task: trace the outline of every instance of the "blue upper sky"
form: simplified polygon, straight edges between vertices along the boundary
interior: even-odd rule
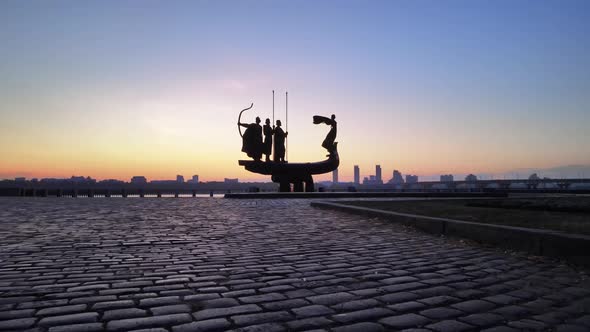
[[[276,88],[283,117],[283,92],[290,91],[290,152],[293,160],[322,158],[321,148],[309,153],[309,145],[318,145],[327,130],[316,130],[310,122],[311,114],[338,114],[342,154],[348,156],[340,173],[344,179],[352,175],[353,163],[366,169],[379,162],[389,174],[394,167],[405,172],[424,174],[480,172],[497,173],[520,167],[537,168],[590,163],[590,110],[590,1],[486,1],[1,1],[0,6],[0,122],[2,127],[0,148],[18,160],[27,148],[29,159],[52,163],[47,151],[81,162],[79,168],[57,167],[52,174],[90,172],[127,176],[124,155],[141,150],[136,169],[157,169],[172,173],[196,168],[216,179],[218,164],[241,158],[235,124],[236,114],[253,100],[261,117],[270,117],[270,91]],[[105,128],[113,135],[124,135],[130,129],[140,134],[122,142],[90,140],[83,146],[69,147],[72,137],[90,132],[100,133]],[[15,161],[0,170],[6,175],[40,172]],[[159,138],[158,145],[142,151],[143,134]],[[114,160],[93,171],[92,155]],[[182,159],[181,152],[191,148],[203,154],[199,159]],[[154,164],[152,155],[169,153],[170,164]],[[233,165],[221,169],[228,176],[247,176]],[[215,136],[215,148],[198,143]],[[8,142],[7,137],[23,138],[18,143]],[[40,137],[50,137],[39,148]],[[224,150],[224,156],[210,156]]]

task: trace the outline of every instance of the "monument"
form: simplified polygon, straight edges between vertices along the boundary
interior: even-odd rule
[[[270,175],[273,182],[278,183],[280,192],[290,192],[293,184],[293,192],[314,192],[313,175],[328,173],[338,168],[340,161],[335,140],[337,133],[337,123],[333,114],[330,118],[317,115],[313,117],[313,124],[328,124],[331,128],[321,145],[328,152],[326,161],[291,163],[284,160],[284,141],[288,133],[282,131],[280,119],[272,129],[275,137],[274,142],[275,146],[274,153],[283,154],[278,157],[276,156],[271,160],[262,161],[262,151],[267,150],[268,139],[262,140],[262,128],[260,124],[260,118],[256,117],[256,123],[247,124],[239,122],[243,112],[249,110],[253,107],[253,102],[250,107],[243,109],[238,118],[238,129],[243,140],[242,151],[254,160],[239,160],[239,165],[244,166],[246,170],[257,174]],[[241,127],[245,127],[246,131],[242,134]],[[265,127],[265,138],[269,132]]]

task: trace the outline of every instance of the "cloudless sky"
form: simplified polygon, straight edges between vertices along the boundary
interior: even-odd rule
[[[172,179],[177,174],[199,174],[204,181],[230,178],[270,180],[239,168],[236,160],[248,158],[240,151],[241,143],[236,124],[239,111],[254,102],[254,110],[246,111],[241,120],[251,123],[256,116],[272,118],[272,89],[276,91],[276,117],[285,123],[284,92],[289,91],[288,158],[291,162],[324,160],[326,151],[319,146],[330,128],[312,124],[312,116],[337,114],[341,180],[351,180],[353,165],[359,164],[362,176],[374,173],[374,165],[381,163],[386,181],[393,170],[420,175],[447,173],[500,173],[519,168],[540,168],[576,164],[590,164],[590,2],[584,1],[191,1],[0,1],[0,177],[66,177],[77,175],[128,180],[132,175],[144,175],[151,179]]]

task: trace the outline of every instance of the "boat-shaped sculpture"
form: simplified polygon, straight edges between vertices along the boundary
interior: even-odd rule
[[[314,188],[313,175],[328,173],[337,169],[340,162],[337,149],[336,134],[336,123],[334,114],[329,118],[321,116],[313,116],[314,125],[322,123],[332,126],[330,130],[322,144],[322,145],[328,152],[327,159],[323,161],[313,162],[290,163],[283,160],[285,150],[282,144],[277,142],[284,142],[284,138],[287,134],[282,131],[282,129],[273,127],[272,131],[275,138],[274,161],[270,161],[268,157],[271,141],[266,141],[271,131],[268,120],[265,126],[265,141],[262,140],[262,128],[259,124],[261,119],[256,118],[256,123],[244,124],[239,121],[243,112],[252,108],[253,104],[240,112],[238,119],[238,129],[240,126],[248,128],[244,134],[240,133],[243,139],[243,145],[242,150],[255,160],[238,160],[239,165],[251,172],[264,175],[270,175],[273,182],[278,183],[280,192],[290,192],[292,183],[294,192],[313,192]],[[262,157],[263,154],[267,156],[267,160],[263,162]],[[281,139],[277,140],[277,132],[281,135]],[[280,127],[280,121],[277,121],[277,127]]]
[[[331,172],[338,168],[340,161],[336,146],[333,151],[328,155],[328,159],[317,162],[289,163],[283,163],[248,160],[239,160],[239,165],[244,166],[246,170],[257,174],[270,175],[273,182],[280,183],[280,192],[286,192],[290,191],[290,185],[293,184],[293,191],[298,192],[314,192],[314,184],[312,175],[322,174]]]

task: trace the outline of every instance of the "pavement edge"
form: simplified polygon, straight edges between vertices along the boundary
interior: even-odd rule
[[[533,254],[560,258],[590,268],[590,236],[569,234],[557,231],[498,225],[487,224],[443,218],[402,213],[329,202],[323,202],[310,202],[311,207],[341,211],[371,217],[376,217],[410,226],[431,234],[465,238],[479,242],[494,245],[499,247],[526,251]]]

